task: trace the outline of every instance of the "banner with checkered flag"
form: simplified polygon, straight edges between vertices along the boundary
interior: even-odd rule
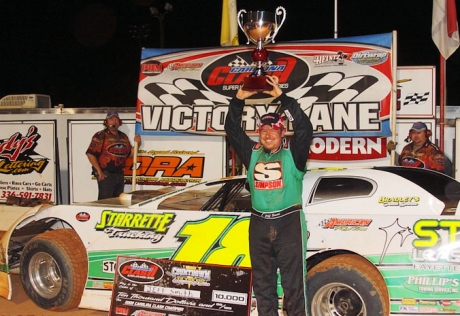
[[[321,130],[333,135],[348,133],[379,135],[388,135],[389,123],[392,73],[390,53],[391,49],[391,34],[368,36],[369,44],[363,44],[363,37],[359,43],[353,43],[348,39],[339,45],[325,41],[304,43],[300,42],[268,45],[269,61],[263,67],[268,75],[277,75],[283,92],[297,100],[308,115],[314,115],[318,117],[311,117],[313,124],[321,125]],[[252,46],[237,46],[239,47],[211,48],[184,51],[144,50],[139,85],[136,131],[140,133],[173,132],[180,130],[190,133],[225,135],[223,126],[229,102],[236,94],[244,79],[252,73],[254,67]],[[245,128],[248,133],[255,133],[257,119],[275,106],[270,104],[274,99],[263,93],[257,93],[246,100]]]

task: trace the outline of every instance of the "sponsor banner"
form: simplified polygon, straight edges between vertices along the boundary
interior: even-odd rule
[[[391,135],[389,126],[392,77],[391,68],[391,33],[350,38],[275,44],[267,46],[270,56],[268,73],[280,77],[280,85],[284,92],[297,100],[302,108],[312,121],[317,139],[314,143],[317,149],[311,160],[365,160],[386,158],[386,137]],[[250,64],[253,46],[247,45],[235,47],[186,50],[144,49],[142,53],[136,114],[136,133],[147,135],[201,134],[212,135],[225,135],[224,123],[230,99],[235,95],[242,81],[255,67]],[[247,100],[242,124],[248,134],[256,135],[257,119],[265,113],[277,110],[279,104],[273,104],[272,99],[263,94],[257,94]],[[327,148],[341,142],[350,143],[350,152],[332,153]],[[363,147],[372,154],[362,154]],[[375,146],[380,147],[377,153],[372,150]],[[292,130],[292,126],[288,124],[288,135]],[[350,139],[355,137],[361,138],[356,141]]]
[[[211,179],[216,179],[225,175],[224,165],[225,143],[221,137],[215,137],[204,135],[195,135],[185,138],[177,134],[170,136],[142,137],[142,145],[138,150],[136,170],[136,190],[150,190],[154,187],[172,186],[181,187]],[[69,149],[70,172],[71,178],[71,191],[70,202],[73,203],[97,200],[98,188],[96,178],[91,175],[91,166],[85,154],[93,134],[103,128],[101,120],[74,120],[69,122]],[[124,171],[125,179],[125,192],[132,192],[133,159],[128,157]],[[123,118],[123,124],[119,129],[127,134],[132,143],[134,136],[134,121]]]
[[[178,316],[183,315],[249,315],[251,299],[251,281],[252,273],[250,268],[192,263],[188,262],[117,256],[117,265],[112,294],[111,306],[109,315],[117,316],[126,315]]]
[[[0,134],[0,201],[4,202],[8,199],[14,199],[14,204],[20,205],[22,201],[31,200],[35,200],[43,202],[56,202],[56,194],[57,190],[56,181],[56,169],[59,165],[56,159],[55,145],[56,145],[55,121],[48,121],[40,120],[42,121],[1,122],[2,126]]]
[[[195,135],[185,138],[178,135],[171,136],[158,136],[153,138],[145,137],[142,142],[142,149],[139,149],[137,160],[136,173],[136,181],[137,189],[150,188],[153,186],[167,186],[171,185],[179,187],[202,182],[203,180],[216,179],[225,175],[224,165],[225,153],[225,143],[222,137],[215,137],[203,135]],[[127,160],[125,170],[126,182],[128,189],[132,182],[133,158]]]

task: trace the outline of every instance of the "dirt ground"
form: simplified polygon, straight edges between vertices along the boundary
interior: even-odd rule
[[[104,316],[108,315],[108,311],[100,311],[77,308],[63,312],[54,312],[45,310],[35,305],[26,295],[22,287],[19,275],[12,275],[13,293],[12,300],[10,301],[0,296],[0,316],[63,316],[83,315],[92,316]]]

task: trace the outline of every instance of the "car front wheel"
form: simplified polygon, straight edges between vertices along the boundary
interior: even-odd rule
[[[26,293],[33,302],[42,308],[55,311],[61,311],[71,309],[79,305],[86,281],[88,269],[87,256],[85,248],[82,242],[75,231],[68,229],[56,229],[58,230],[49,231],[32,238],[26,245],[22,253],[21,258],[20,272],[22,285]]]

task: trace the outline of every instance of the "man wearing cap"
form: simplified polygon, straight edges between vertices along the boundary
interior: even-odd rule
[[[257,302],[258,315],[267,316],[278,316],[277,267],[280,271],[285,305],[288,315],[293,316],[307,316],[306,297],[306,224],[302,206],[302,180],[306,170],[306,164],[313,132],[312,123],[296,101],[282,92],[276,76],[267,76],[267,81],[274,89],[263,92],[275,98],[273,102],[281,102],[280,112],[284,112],[293,127],[294,135],[290,141],[284,138],[286,131],[282,117],[277,113],[269,113],[262,116],[259,125],[259,142],[252,141],[241,127],[243,109],[247,98],[257,93],[257,91],[246,91],[240,88],[230,103],[225,123],[225,129],[228,139],[247,170],[247,176],[251,194],[252,210],[249,229],[249,241],[253,278],[253,287]]]
[[[105,129],[100,131],[93,135],[91,142],[86,152],[86,154],[93,168],[93,175],[97,178],[99,191],[98,196],[98,200],[113,197],[117,197],[124,191],[124,169],[127,158],[133,156],[134,151],[127,135],[121,131],[119,131],[119,127],[123,124],[119,116],[118,112],[109,110],[103,123]],[[134,141],[141,145],[141,139],[140,135],[135,135]]]
[[[426,124],[422,122],[415,122],[410,129],[408,136],[405,141],[410,143],[405,146],[397,159],[398,165],[409,167],[429,169],[452,175],[452,167],[450,161],[438,147],[429,140],[432,131],[428,129]],[[393,144],[389,144],[389,150],[394,149]]]

